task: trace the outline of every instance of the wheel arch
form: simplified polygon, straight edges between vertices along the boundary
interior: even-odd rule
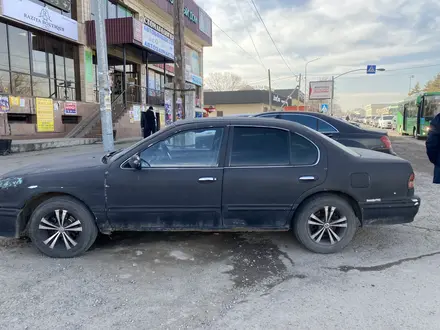
[[[19,236],[25,236],[27,232],[28,228],[29,221],[33,212],[39,205],[48,200],[55,197],[68,197],[73,199],[82,204],[88,210],[95,220],[96,224],[98,224],[97,217],[88,205],[84,201],[77,197],[71,194],[62,192],[43,192],[33,196],[28,200],[25,203],[19,216],[19,229],[18,227]]]
[[[362,222],[362,211],[360,206],[356,199],[348,193],[336,190],[327,190],[325,191],[316,192],[308,195],[303,198],[297,203],[297,207],[295,208],[291,217],[291,222],[290,227],[292,228],[295,217],[303,206],[307,204],[311,199],[324,196],[336,196],[341,198],[348,202],[352,208],[362,227],[363,220]]]

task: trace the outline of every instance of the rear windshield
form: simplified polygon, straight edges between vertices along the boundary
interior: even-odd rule
[[[356,153],[355,151],[348,147],[325,135],[306,126],[302,126],[309,130],[315,133],[319,134],[330,143],[331,143],[335,146],[356,157],[360,157],[360,154]]]
[[[386,120],[392,120],[393,118],[393,116],[384,116],[383,119]]]

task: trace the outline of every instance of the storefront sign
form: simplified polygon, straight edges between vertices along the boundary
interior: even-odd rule
[[[53,99],[37,98],[35,99],[36,103],[37,128],[37,132],[54,132],[54,114]]]
[[[198,18],[189,8],[185,6],[184,9],[184,16],[185,16],[192,22],[196,24],[198,23]],[[168,0],[169,2],[170,3],[174,5],[174,0]]]
[[[142,43],[143,24],[139,21],[135,19],[133,19],[133,39],[138,42],[141,43]]]
[[[76,102],[65,102],[64,107],[64,114],[67,115],[77,115],[77,106]]]
[[[157,31],[168,38],[172,40],[174,40],[174,38],[173,33],[170,32],[161,26],[150,19],[146,17],[145,16],[144,22],[146,25]]]
[[[186,46],[185,47],[185,54],[186,70],[185,74],[186,78],[186,81],[196,85],[201,86],[203,85],[203,79],[200,75],[200,60],[199,53],[196,51]]]
[[[73,40],[78,41],[78,26],[76,21],[60,14],[46,7],[41,6],[28,0],[3,0],[2,4],[3,8],[3,11],[2,15],[17,20],[26,24]]]
[[[19,107],[20,105],[20,97],[9,96],[9,104],[10,106],[14,106]]]
[[[143,46],[152,50],[159,54],[164,56],[170,59],[174,59],[174,42],[170,39],[148,26],[144,24],[143,31],[143,43],[142,41]]]

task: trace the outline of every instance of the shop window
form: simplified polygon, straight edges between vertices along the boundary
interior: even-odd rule
[[[10,92],[10,72],[8,71],[0,71],[0,93],[5,93],[9,94]]]
[[[11,74],[11,80],[12,94],[16,95],[25,96],[31,96],[32,94],[31,82],[30,75],[25,74],[21,73],[13,72]]]
[[[48,75],[47,53],[45,47],[45,40],[44,36],[31,33],[32,53],[32,70],[34,74],[38,74],[46,76]]]
[[[22,114],[12,113],[8,113],[7,116],[9,124],[19,123],[26,124],[35,124],[36,122],[36,115],[30,114]]]
[[[49,98],[51,94],[50,92],[49,85],[49,80],[50,79],[41,77],[35,76],[32,77],[33,96],[40,97]]]
[[[11,67],[11,71],[26,73],[30,73],[29,52],[29,47],[28,32],[22,29],[17,28],[9,25],[8,27],[9,37],[10,61]]]
[[[62,123],[65,124],[78,124],[81,120],[81,116],[63,115],[62,116]]]
[[[115,18],[117,18],[117,5],[112,3],[113,2],[108,2],[108,13],[107,17],[110,19]]]
[[[10,70],[9,69],[9,64],[8,49],[7,36],[6,25],[2,23],[0,23],[0,69]]]

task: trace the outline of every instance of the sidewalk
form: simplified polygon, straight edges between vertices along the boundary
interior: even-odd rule
[[[18,153],[35,151],[39,151],[48,149],[68,147],[93,144],[98,143],[96,144],[102,143],[100,139],[94,138],[60,138],[58,139],[47,139],[25,140],[13,140],[11,148],[12,153]],[[131,138],[119,139],[115,141],[115,144],[119,144],[135,142],[140,140],[139,136],[135,138]]]

